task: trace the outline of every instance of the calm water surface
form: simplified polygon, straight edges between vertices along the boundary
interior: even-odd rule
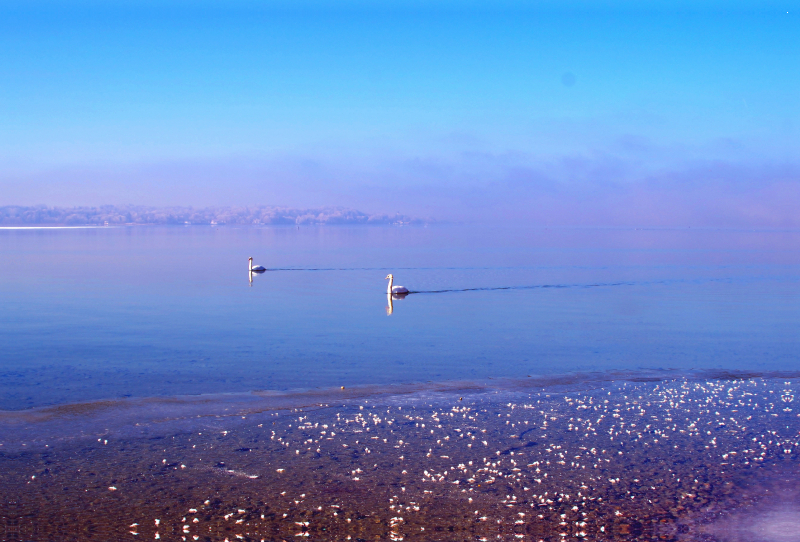
[[[215,228],[194,226],[81,229],[0,229],[0,409],[18,409],[107,398],[296,389],[540,375],[578,371],[664,369],[795,370],[800,347],[800,232],[610,230],[434,226],[426,228],[334,227]],[[388,273],[415,293],[388,303],[384,276]],[[270,270],[248,281],[247,257]]]

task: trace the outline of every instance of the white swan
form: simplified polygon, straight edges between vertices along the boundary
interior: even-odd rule
[[[249,259],[249,271],[258,273],[266,271],[266,268],[262,266],[258,265],[259,266],[253,266],[253,259],[251,256]]]
[[[393,276],[394,275],[390,274],[385,277],[389,281],[387,290],[387,294],[408,294],[409,290],[402,286],[393,286]]]

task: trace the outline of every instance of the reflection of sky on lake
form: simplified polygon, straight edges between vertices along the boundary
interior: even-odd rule
[[[798,233],[777,232],[483,229],[451,226],[423,228],[137,228],[61,230],[0,230],[0,293],[4,303],[0,324],[2,409],[110,397],[298,388],[511,376],[574,371],[652,368],[792,369],[798,353]],[[389,302],[386,298],[386,272],[415,293]],[[275,271],[253,276],[250,288],[246,258]]]

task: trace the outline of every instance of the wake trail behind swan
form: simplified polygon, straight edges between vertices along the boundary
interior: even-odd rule
[[[429,294],[486,291],[517,290],[556,289],[581,289],[611,287],[634,286],[667,285],[672,284],[691,283],[695,284],[717,282],[729,282],[733,279],[695,279],[691,280],[683,279],[673,279],[669,280],[645,281],[624,281],[601,283],[577,283],[506,286],[485,287],[459,288],[432,290],[410,290],[407,295],[414,294]]]

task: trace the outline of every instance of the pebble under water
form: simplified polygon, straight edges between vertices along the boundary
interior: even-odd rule
[[[0,420],[7,427],[0,446],[0,539],[5,541],[86,540],[266,541],[295,540],[523,540],[552,542],[565,540],[800,541],[800,411],[795,408],[796,380],[781,378],[701,380],[682,378],[664,381],[615,381],[597,386],[474,389],[369,395],[297,407],[271,408],[237,407],[225,413],[193,414],[170,426],[168,416],[135,424],[136,432],[109,426],[91,431],[80,425],[81,412],[65,414],[57,421],[66,435],[71,423],[76,428],[70,438],[37,436],[37,423]]]

